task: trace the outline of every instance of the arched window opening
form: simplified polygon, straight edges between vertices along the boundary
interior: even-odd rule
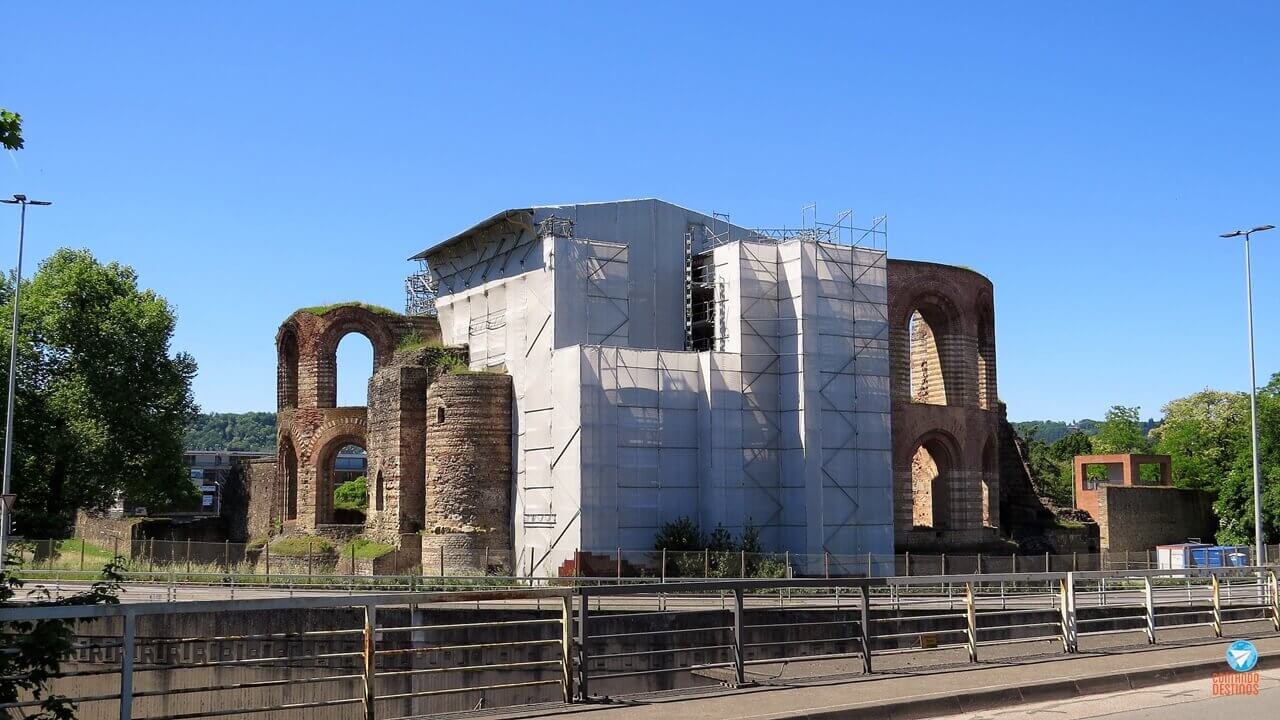
[[[336,391],[336,402],[338,406],[363,406],[368,404],[368,385],[374,369],[374,354],[372,342],[360,332],[350,332],[341,338],[335,351],[333,372]]]
[[[910,402],[943,405],[948,404],[948,379],[944,370],[941,348],[945,331],[945,319],[941,314],[918,309],[911,314],[908,323],[910,383]]]
[[[325,466],[326,476],[326,486],[331,494],[332,513],[330,523],[346,525],[364,524],[368,503],[368,490],[366,476],[367,458],[365,449],[358,444],[350,443],[342,446],[328,458]]]
[[[297,335],[292,329],[288,329],[281,335],[278,353],[278,407],[283,408],[296,408],[298,404],[298,376],[299,354]]]
[[[911,463],[913,510],[913,526],[937,529],[951,528],[951,508],[950,497],[954,462],[946,447],[938,439],[930,439],[920,444],[913,455]]]
[[[996,440],[993,435],[987,441],[984,447],[982,458],[982,509],[984,526],[999,528],[1000,524],[1000,510],[999,471],[996,453]]]
[[[296,451],[291,441],[287,439],[283,441],[282,456],[284,479],[283,520],[288,521],[296,521],[298,512],[298,463]]]
[[[995,377],[995,352],[994,331],[989,313],[980,312],[978,320],[977,360],[978,403],[980,408],[989,410],[994,408],[997,401]]]
[[[442,406],[438,406],[436,412],[436,424],[443,424],[445,421],[445,408]]]
[[[382,471],[380,470],[376,473],[375,492],[375,510],[379,512],[384,511],[384,483]]]

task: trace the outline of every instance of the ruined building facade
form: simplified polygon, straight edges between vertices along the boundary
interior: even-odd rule
[[[502,569],[522,575],[555,575],[580,552],[651,549],[656,530],[681,516],[738,535],[754,528],[766,550],[793,552],[794,557],[984,548],[1001,542],[1001,414],[997,397],[993,284],[975,271],[940,264],[886,259],[882,229],[815,223],[797,230],[754,230],[656,199],[505,210],[413,256],[425,270],[410,281],[429,292],[431,314],[408,316],[354,304],[298,311],[279,329],[279,448],[277,462],[254,467],[273,486],[270,532],[360,534],[410,550],[425,572]],[[365,447],[369,456],[369,510],[362,528],[335,523],[331,459],[347,443]],[[367,407],[335,407],[334,352],[341,337],[353,331],[370,338],[375,364]]]
[[[447,574],[479,574],[509,567],[509,464],[502,461],[510,455],[510,379],[504,375],[448,373],[464,351],[442,347],[437,319],[425,316],[409,317],[383,309],[353,303],[295,311],[281,326],[276,338],[278,363],[277,457],[275,463],[258,463],[250,468],[251,503],[249,523],[253,534],[295,533],[345,539],[357,534],[394,546],[398,567],[384,568],[393,572],[416,566],[439,570],[440,547],[485,547],[484,552],[448,556]],[[374,357],[367,406],[339,407],[336,402],[336,352],[339,341],[349,333],[359,333],[371,342]],[[367,451],[368,506],[362,526],[341,522],[334,507],[334,463],[340,449],[354,445]],[[418,562],[419,552],[431,553],[427,562]]]
[[[891,330],[891,375],[895,540],[899,550],[940,551],[977,548],[999,542],[1000,516],[1000,416],[997,397],[993,287],[989,279],[969,269],[927,262],[892,260],[888,262],[889,318]]]

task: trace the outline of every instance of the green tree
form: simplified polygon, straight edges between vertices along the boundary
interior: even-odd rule
[[[1164,422],[1152,432],[1157,452],[1171,456],[1173,479],[1176,486],[1217,491],[1230,473],[1236,460],[1249,447],[1249,402],[1247,394],[1206,389],[1186,397],[1172,400],[1163,407]]]
[[[1140,419],[1139,408],[1116,405],[1111,407],[1107,412],[1104,420],[1092,438],[1093,451],[1100,454],[1138,453],[1150,451],[1150,442],[1144,430],[1144,424]]]
[[[189,354],[169,352],[176,317],[167,302],[152,291],[139,289],[135,272],[125,265],[100,263],[86,250],[61,249],[45,260],[23,288],[19,346],[14,488],[19,498],[15,514],[18,533],[30,536],[55,536],[67,530],[77,508],[102,510],[122,496],[129,504],[161,509],[194,507],[200,498],[182,463],[183,436],[196,411],[190,387],[197,366]],[[12,281],[1,287],[5,318],[12,317]],[[8,329],[3,332],[3,350],[7,352]]]
[[[1244,439],[1237,443],[1229,471],[1218,487],[1218,495],[1214,505],[1220,526],[1217,539],[1225,543],[1251,544],[1254,540],[1254,518],[1252,452],[1249,436],[1250,421],[1246,410],[1238,423]],[[1280,534],[1280,373],[1275,373],[1268,384],[1258,390],[1258,426],[1264,536],[1268,542],[1275,542]]]
[[[24,145],[21,129],[22,120],[21,115],[0,107],[0,146],[9,150],[15,150],[22,149]]]

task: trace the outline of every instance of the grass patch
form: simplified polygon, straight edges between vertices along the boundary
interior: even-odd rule
[[[358,537],[343,547],[340,553],[340,558],[350,558],[353,554],[356,559],[370,560],[378,558],[391,552],[395,549],[393,546],[366,538]]]
[[[445,347],[440,339],[425,339],[421,333],[415,330],[403,335],[400,339],[397,345],[397,350],[416,350],[426,348],[433,348],[442,349]]]
[[[78,561],[82,552],[87,565],[91,562],[97,565],[102,565],[113,559],[113,554],[111,549],[98,546],[87,542],[81,539],[67,539],[56,542],[56,553],[67,559]]]
[[[309,537],[288,537],[282,538],[270,544],[270,552],[274,555],[297,557],[305,557],[310,553],[326,553],[335,550],[333,542],[325,538]]]
[[[399,317],[401,314],[388,308],[356,301],[347,301],[343,302],[301,308],[299,311],[319,316],[322,316],[331,311],[339,308],[348,307],[359,307],[374,313],[392,317]]]
[[[1080,529],[1085,527],[1085,523],[1081,521],[1067,518],[1055,518],[1055,525],[1058,527],[1068,529]]]

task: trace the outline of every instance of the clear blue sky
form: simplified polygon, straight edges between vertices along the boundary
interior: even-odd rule
[[[1266,34],[1280,25],[1280,5],[1269,3],[577,4],[540,8],[502,3],[213,3],[26,3],[5,7],[0,104],[25,115],[27,149],[0,161],[0,193],[22,192],[57,203],[30,215],[28,262],[67,244],[136,266],[143,284],[170,298],[180,316],[174,347],[197,357],[196,400],[210,412],[274,409],[274,329],[296,307],[354,298],[399,308],[410,254],[503,207],[652,195],[761,227],[799,222],[801,206],[814,201],[825,214],[852,207],[862,218],[889,213],[891,256],[970,265],[996,283],[999,389],[1013,419],[1099,417],[1110,404],[1140,405],[1144,416],[1157,416],[1164,401],[1207,386],[1243,390],[1247,380],[1241,248],[1218,232],[1280,220],[1280,46]],[[1254,261],[1260,381],[1280,367],[1280,231],[1256,237]],[[341,402],[361,403],[371,357],[367,342],[351,336],[339,353]],[[0,232],[0,265],[13,253]]]

